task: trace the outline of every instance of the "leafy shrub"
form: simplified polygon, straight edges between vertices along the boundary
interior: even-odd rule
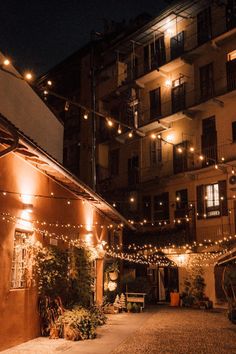
[[[79,340],[90,339],[95,338],[96,335],[95,330],[95,326],[94,326],[91,314],[87,309],[78,306],[71,310],[67,310],[60,316],[58,318],[55,323],[56,327],[57,327],[59,332],[59,336],[67,339],[74,340]]]
[[[128,312],[131,312],[132,308],[132,303],[128,302],[127,307]]]
[[[90,307],[91,318],[93,323],[95,327],[100,326],[105,324],[107,320],[107,316],[106,318],[103,307],[98,305],[92,305],[94,306]]]

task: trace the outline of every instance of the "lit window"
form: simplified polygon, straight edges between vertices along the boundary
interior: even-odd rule
[[[30,234],[28,233],[23,232],[19,231],[15,231],[14,242],[13,258],[12,263],[11,284],[11,288],[22,288],[26,287],[27,280],[26,277],[27,266],[29,245],[30,245],[29,238]]]
[[[218,182],[217,184],[207,185],[206,188],[206,195],[207,199],[206,200],[206,204],[207,208],[219,207],[220,203],[219,198],[219,187]]]
[[[236,50],[233,51],[227,54],[227,59],[228,61],[232,61],[236,59]]]

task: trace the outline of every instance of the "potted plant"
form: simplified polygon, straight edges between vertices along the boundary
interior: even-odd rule
[[[106,272],[108,275],[110,279],[110,280],[114,281],[117,280],[119,271],[118,261],[114,262],[107,267]]]

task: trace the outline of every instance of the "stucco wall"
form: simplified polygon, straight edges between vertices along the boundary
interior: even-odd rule
[[[11,289],[10,286],[13,251],[14,237],[15,229],[20,228],[16,223],[3,220],[3,213],[8,213],[12,216],[22,218],[23,206],[22,195],[28,195],[28,202],[33,205],[33,212],[29,216],[29,221],[36,227],[54,232],[58,235],[66,235],[86,241],[90,245],[96,246],[99,240],[107,240],[107,230],[106,226],[110,224],[110,220],[99,214],[97,210],[90,204],[81,200],[73,200],[68,204],[68,198],[75,198],[72,194],[45,175],[41,173],[15,154],[12,153],[0,159],[0,271],[0,320],[1,324],[0,337],[0,350],[4,349],[28,340],[39,335],[39,322],[37,310],[37,299],[36,288],[32,287],[25,289]],[[34,232],[32,236],[35,241],[38,240],[45,243],[49,243],[49,237],[43,237],[39,232]],[[74,227],[49,226],[48,223],[70,224]],[[99,288],[98,300],[100,300],[101,294],[102,284],[96,284]],[[102,283],[102,271],[98,274],[98,278]],[[64,246],[65,244],[59,241],[58,246]],[[4,193],[2,191],[14,192],[17,194],[9,193]],[[66,199],[54,198],[51,193],[56,197],[62,197]],[[40,195],[46,197],[37,197],[34,195]],[[84,223],[83,227],[77,226]],[[47,222],[42,226],[41,222]],[[24,225],[20,227],[24,230]],[[77,225],[76,229],[73,225]]]
[[[63,126],[34,91],[27,82],[21,80],[6,72],[0,70],[0,113],[13,123],[13,124],[39,145],[43,149],[60,162],[62,162],[63,154],[63,133],[64,129]],[[10,65],[4,68],[18,76],[21,75]],[[0,52],[0,64],[4,58]]]

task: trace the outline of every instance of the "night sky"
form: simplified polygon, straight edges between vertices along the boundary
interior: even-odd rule
[[[157,15],[160,10],[168,4],[164,1],[152,0],[86,0],[82,1],[78,0],[3,0],[0,4],[0,50],[7,56],[9,56],[15,66],[22,72],[25,70],[32,70],[38,75],[45,72],[52,67],[74,52],[89,40],[91,30],[102,31],[104,18],[110,19],[118,22],[132,18],[143,12],[146,12],[153,16]]]

